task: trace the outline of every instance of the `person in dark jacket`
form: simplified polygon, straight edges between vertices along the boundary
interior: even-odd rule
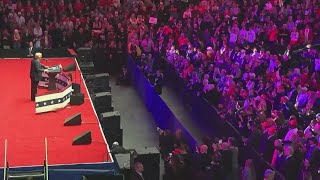
[[[171,130],[162,130],[158,128],[159,134],[159,145],[161,154],[163,159],[165,159],[169,154],[170,153],[174,150],[174,144],[175,140],[174,137],[170,131]]]
[[[232,151],[231,151],[227,142],[223,142],[221,148],[220,153],[221,155],[222,165],[224,168],[224,175],[229,178],[233,177],[231,176],[233,175],[229,172],[232,172]]]
[[[127,69],[124,65],[122,68],[122,71],[120,75],[117,80],[116,84],[119,85],[129,85],[130,83],[129,74]]]
[[[161,95],[162,94],[163,80],[163,74],[159,71],[161,70],[157,70],[155,74],[152,77],[151,75],[150,81],[158,95]]]
[[[130,179],[131,180],[145,180],[142,173],[143,173],[144,169],[144,167],[142,163],[141,162],[137,162],[134,164],[134,168],[131,174]]]
[[[40,59],[42,58],[42,53],[36,53],[35,56],[36,57],[32,59],[30,70],[31,88],[31,100],[34,101],[35,101],[35,97],[37,93],[37,88],[38,84],[42,77],[42,72],[48,73],[47,67],[48,69],[48,66],[46,66],[40,63]]]
[[[273,127],[269,127],[267,131],[268,137],[265,138],[263,142],[262,149],[264,159],[268,162],[271,163],[272,157],[273,157],[273,153],[275,148],[274,145],[274,141],[277,139],[276,134],[276,129]]]

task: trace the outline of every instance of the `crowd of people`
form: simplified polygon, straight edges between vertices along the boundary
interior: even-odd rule
[[[319,177],[320,111],[320,53],[318,44],[320,43],[320,19],[319,1],[276,1],[210,1],[204,0],[200,2],[190,2],[186,5],[182,2],[161,2],[151,5],[151,15],[145,13],[146,3],[138,2],[132,5],[134,11],[130,16],[130,21],[128,25],[128,51],[136,60],[137,64],[143,64],[143,70],[154,70],[153,66],[161,67],[161,56],[166,56],[167,61],[177,72],[185,84],[186,92],[194,93],[206,99],[217,108],[222,118],[231,122],[239,131],[243,137],[245,144],[252,146],[279,172],[287,179],[310,178],[316,179]],[[149,21],[150,17],[156,17],[158,21],[156,25]],[[282,156],[283,161],[279,160],[278,156]]]
[[[70,48],[89,47],[99,47],[105,49],[106,61],[119,61],[117,53],[127,52],[134,58],[141,70],[145,72],[160,95],[163,82],[163,56],[167,58],[166,62],[173,67],[185,83],[186,91],[205,98],[217,108],[222,118],[231,122],[242,134],[245,144],[252,146],[288,180],[304,177],[318,178],[319,174],[320,94],[320,54],[319,50],[320,36],[320,15],[319,0],[270,0],[266,1],[246,0],[241,1],[231,0],[176,1],[168,0],[137,0],[122,2],[115,0],[62,0],[58,1],[38,0],[0,0],[0,47],[4,49],[27,48],[31,45],[38,49],[66,47]],[[232,149],[232,139],[221,143],[221,149]],[[204,169],[211,169],[217,156],[214,152],[210,158],[211,164]],[[199,147],[199,152],[205,152],[205,149],[212,149],[212,144]],[[249,159],[245,167],[253,167],[252,163]],[[180,163],[179,159],[173,158],[171,163]],[[124,67],[123,77],[128,76]],[[119,82],[125,82],[126,78],[120,78]],[[177,172],[175,168],[168,172]]]
[[[114,0],[61,0],[57,1],[39,0],[34,1],[28,0],[0,0],[0,49],[24,49],[32,47],[32,53],[45,49],[58,48],[70,48],[77,49],[81,47],[85,47],[100,48],[104,49],[104,57],[108,64],[112,63],[116,64],[119,73],[125,61],[123,55],[125,54],[127,45],[127,34],[125,21],[126,17],[125,6],[120,6],[120,1]]]
[[[203,179],[201,180],[217,179],[221,180],[228,179],[240,179],[240,171],[238,159],[239,151],[236,140],[233,136],[226,139],[216,139],[212,142],[209,137],[204,137],[202,145],[197,146],[195,151],[187,145],[186,139],[184,137],[182,131],[178,129],[173,135],[169,130],[159,130],[160,135],[159,142],[160,150],[162,157],[165,161],[165,169],[166,173],[163,180],[184,180]],[[249,172],[255,173],[254,169]],[[251,177],[255,176],[253,173]]]

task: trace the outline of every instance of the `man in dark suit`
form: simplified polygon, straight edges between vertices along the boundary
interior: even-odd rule
[[[141,162],[137,162],[134,164],[134,168],[132,174],[131,172],[130,180],[145,180],[142,174],[143,170],[144,172],[144,167],[142,163]]]
[[[284,152],[286,157],[281,166],[280,171],[285,177],[285,179],[290,180],[298,180],[299,176],[299,165],[297,161],[293,155],[294,154],[294,150],[292,146],[287,146],[289,147],[285,147],[285,151]]]
[[[162,93],[163,79],[163,75],[160,71],[159,69],[158,69],[155,74],[154,74],[149,78],[150,82],[153,86],[158,95],[161,95]]]
[[[170,130],[162,130],[159,128],[158,127],[159,135],[159,142],[160,152],[163,159],[166,159],[171,152],[173,152],[174,148],[175,139]]]
[[[31,100],[34,101],[35,101],[35,97],[37,93],[37,88],[38,84],[42,77],[42,72],[43,72],[47,73],[48,71],[47,69],[48,67],[40,63],[40,59],[42,58],[42,53],[36,53],[35,56],[36,57],[32,59],[30,70],[31,88]]]

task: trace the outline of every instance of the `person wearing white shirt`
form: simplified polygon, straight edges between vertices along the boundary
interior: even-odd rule
[[[286,61],[290,59],[290,53],[291,47],[292,46],[288,45],[286,50],[283,55],[284,62],[285,61]]]

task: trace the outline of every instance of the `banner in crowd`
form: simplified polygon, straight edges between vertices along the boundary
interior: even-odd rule
[[[157,24],[157,18],[151,17],[149,19],[149,23],[152,24]]]

